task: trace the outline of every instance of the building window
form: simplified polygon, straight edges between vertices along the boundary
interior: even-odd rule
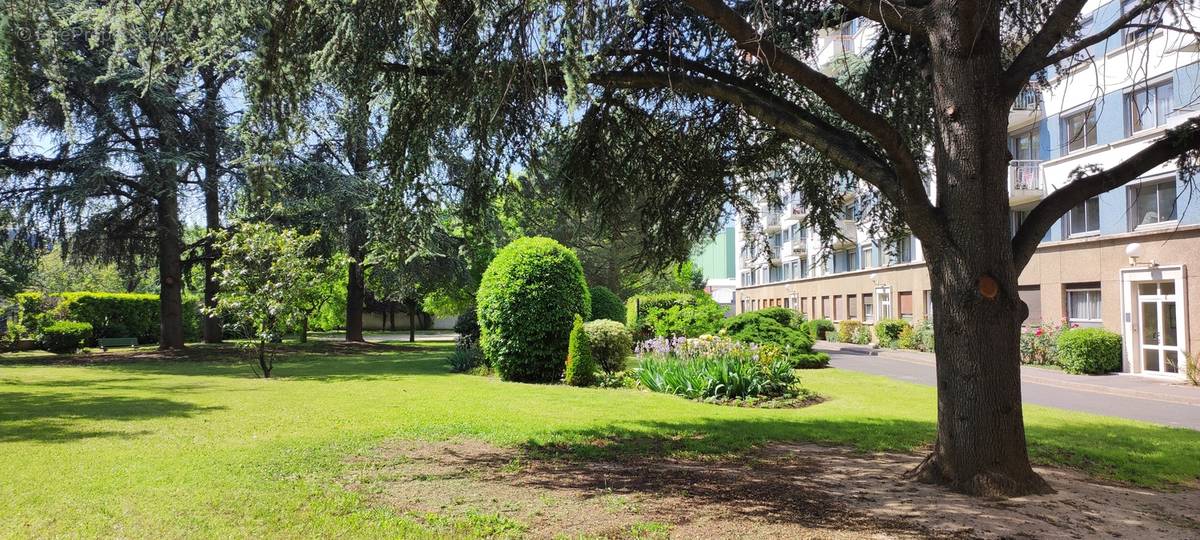
[[[1011,216],[1010,220],[1011,224],[1011,235],[1015,237],[1020,227],[1028,216],[1029,211],[1025,210],[1016,210],[1011,212]]]
[[[1092,286],[1082,286],[1076,287],[1068,286],[1066,293],[1068,320],[1072,323],[1084,324],[1101,322],[1101,290],[1093,284]]]
[[[1080,150],[1095,145],[1097,141],[1096,128],[1096,120],[1093,106],[1082,111],[1063,117],[1063,146],[1067,148],[1068,153]]]
[[[840,308],[842,301],[842,295],[833,295],[832,316],[832,320],[841,320]]]
[[[833,272],[836,273],[854,271],[859,269],[858,264],[858,256],[857,249],[853,249],[842,250],[834,252],[833,257],[833,261],[834,265]]]
[[[830,298],[827,296],[821,296],[821,318],[829,318],[832,311],[830,303]]]
[[[914,252],[913,237],[910,235],[899,240],[893,245],[892,264],[900,264],[912,262],[914,259]]]
[[[924,290],[924,305],[925,307],[924,318],[928,320],[932,321],[933,317],[933,304],[931,290]]]
[[[1073,208],[1069,213],[1064,220],[1064,237],[1068,237],[1090,233],[1098,232],[1100,227],[1099,210],[1099,196],[1087,200]]]
[[[861,248],[860,267],[866,269],[874,267],[874,245],[863,245]]]
[[[847,311],[846,315],[848,319],[858,319],[858,304],[857,306],[858,299],[857,295],[850,294],[846,298],[846,307]]]
[[[1153,86],[1137,89],[1126,96],[1127,120],[1127,135],[1131,135],[1136,132],[1165,125],[1167,116],[1172,112],[1173,86],[1171,80]]]
[[[1150,35],[1156,30],[1155,26],[1161,23],[1162,10],[1159,6],[1155,6],[1148,9],[1130,21],[1129,26],[1123,32],[1123,43],[1127,44]],[[1144,3],[1144,0],[1122,0],[1121,5],[1122,9],[1122,13],[1126,13]]]
[[[1033,285],[1031,286],[1018,286],[1018,293],[1020,300],[1024,302],[1028,309],[1028,314],[1022,324],[1035,325],[1043,323],[1041,304],[1040,285]]]
[[[866,322],[874,322],[873,297],[873,293],[864,293],[862,296],[863,320]]]
[[[913,321],[913,303],[912,292],[898,292],[898,299],[900,318],[909,321]]]
[[[1131,201],[1135,211],[1133,215],[1133,227],[1135,228],[1169,222],[1177,220],[1176,197],[1176,183],[1174,177],[1165,181],[1129,187]]]
[[[1038,132],[1035,128],[1023,132],[1011,135],[1009,139],[1010,151],[1014,160],[1037,160],[1039,154],[1038,141]]]

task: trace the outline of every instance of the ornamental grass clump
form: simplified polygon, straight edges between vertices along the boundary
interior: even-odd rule
[[[809,397],[808,392],[801,388],[790,363],[783,355],[778,347],[742,343],[711,336],[696,338],[659,338],[641,342],[635,350],[640,364],[635,373],[639,384],[652,391],[679,395],[688,398],[713,402],[794,400]]]

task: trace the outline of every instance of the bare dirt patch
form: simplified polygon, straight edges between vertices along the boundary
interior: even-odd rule
[[[903,472],[919,463],[919,456],[896,454],[866,454],[809,444],[774,444],[733,459],[693,460],[637,456],[617,461],[538,458],[526,450],[501,448],[477,441],[429,442],[401,441],[381,447],[373,455],[355,459],[344,482],[350,489],[366,494],[373,503],[420,517],[430,515],[446,517],[497,514],[525,525],[530,537],[559,536],[725,538],[1200,538],[1200,524],[1195,515],[1200,506],[1200,490],[1167,493],[1094,483],[1075,472],[1052,469],[1039,469],[1059,492],[1052,495],[993,501],[975,499],[899,478]]]

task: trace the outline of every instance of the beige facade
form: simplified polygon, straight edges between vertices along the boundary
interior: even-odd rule
[[[1141,231],[1043,243],[1019,279],[1021,297],[1030,305],[1031,323],[1041,322],[1100,326],[1121,334],[1125,345],[1125,371],[1173,376],[1171,364],[1182,366],[1183,354],[1200,352],[1200,329],[1189,328],[1200,320],[1200,291],[1200,280],[1188,278],[1188,269],[1200,269],[1200,224],[1150,231]],[[923,263],[910,263],[742,288],[737,289],[736,305],[739,312],[775,306],[793,308],[814,318],[855,319],[870,323],[887,316],[919,321],[929,316],[930,277]],[[1133,265],[1125,250],[1132,243],[1140,243],[1145,254]],[[1068,301],[1076,301],[1074,314]]]

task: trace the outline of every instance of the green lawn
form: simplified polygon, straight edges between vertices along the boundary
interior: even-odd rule
[[[336,482],[346,456],[365,452],[384,439],[473,437],[504,445],[527,445],[539,451],[577,453],[649,452],[728,453],[768,440],[802,440],[852,445],[865,450],[911,450],[929,442],[935,430],[933,389],[835,369],[801,372],[805,385],[831,399],[801,410],[764,410],[716,406],[645,392],[511,384],[484,377],[448,374],[442,364],[448,346],[428,343],[407,352],[392,350],[343,355],[307,354],[276,366],[277,380],[254,379],[244,364],[168,361],[81,366],[0,363],[0,535],[43,536],[424,536],[452,531],[480,531],[497,525],[485,517],[468,524],[418,520],[365,506],[359,496],[341,489]],[[1191,483],[1200,477],[1200,433],[1030,406],[1026,408],[1032,452],[1039,462],[1071,465],[1101,477],[1165,489]]]

